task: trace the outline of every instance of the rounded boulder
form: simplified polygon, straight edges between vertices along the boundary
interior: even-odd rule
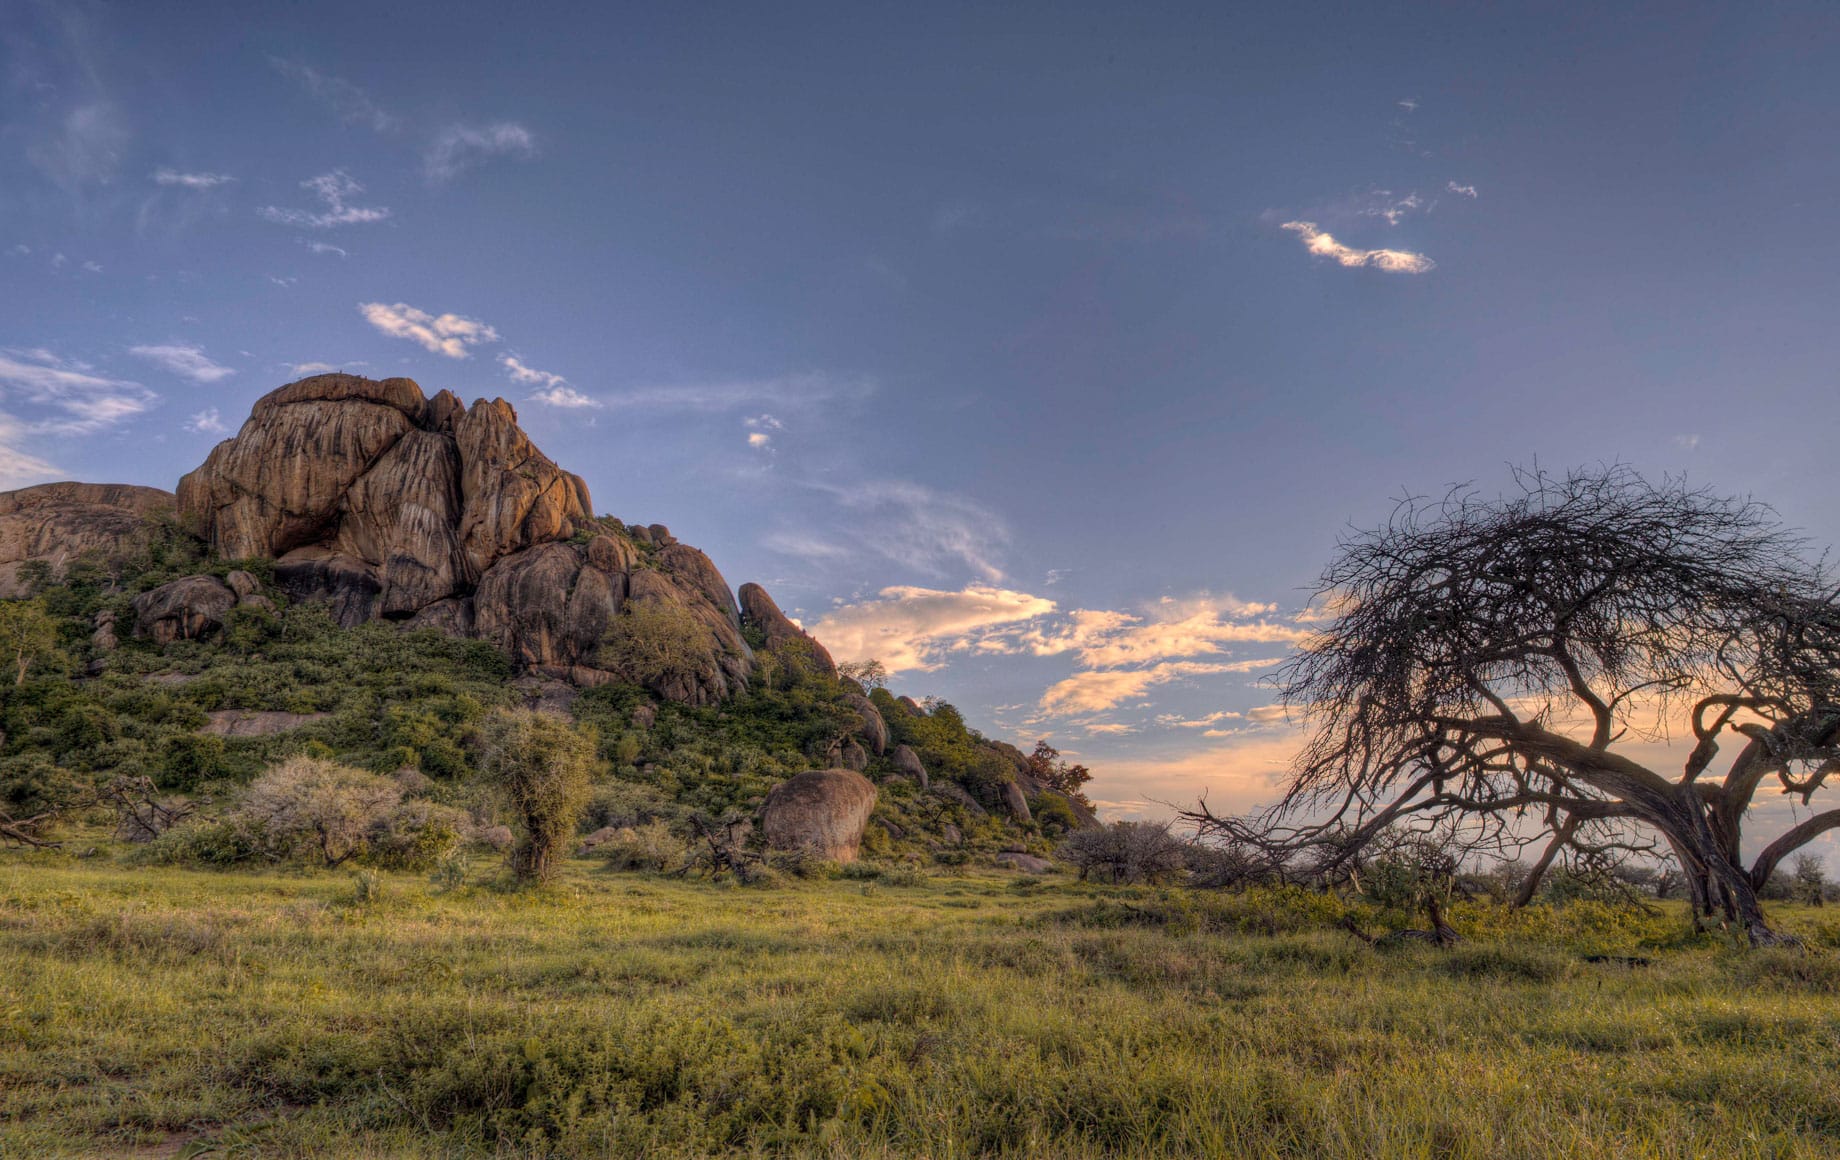
[[[768,794],[762,809],[762,825],[768,847],[775,850],[800,850],[831,861],[850,862],[856,859],[865,826],[877,800],[876,788],[865,776],[847,768],[803,772],[777,785]]]

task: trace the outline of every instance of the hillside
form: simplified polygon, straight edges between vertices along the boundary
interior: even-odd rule
[[[247,422],[170,492],[114,485],[56,483],[0,495],[0,595],[40,604],[56,626],[56,646],[34,661],[0,708],[0,808],[21,819],[120,778],[149,778],[160,793],[224,794],[288,755],[313,754],[384,774],[427,779],[417,795],[467,811],[482,830],[496,824],[490,799],[475,786],[477,726],[492,709],[520,704],[565,714],[592,731],[601,768],[587,829],[753,815],[772,786],[802,770],[838,766],[865,773],[878,788],[864,849],[887,856],[959,858],[1032,849],[1093,818],[1081,800],[1042,783],[1040,763],[969,728],[952,705],[918,703],[840,676],[829,654],[753,583],[734,592],[713,561],[663,528],[594,514],[586,485],[535,449],[503,399],[465,407],[445,390],[428,398],[414,381],[328,374],[286,385],[257,402]]]

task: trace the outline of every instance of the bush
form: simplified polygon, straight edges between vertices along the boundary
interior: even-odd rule
[[[294,756],[267,770],[250,785],[230,819],[247,834],[254,849],[274,859],[306,857],[332,868],[368,850],[374,838],[383,835],[392,851],[413,847],[417,839],[398,836],[392,830],[393,816],[401,803],[401,791],[391,779],[315,757]]]
[[[660,871],[672,869],[683,864],[688,854],[686,843],[674,834],[664,822],[654,821],[637,827],[622,828],[596,848],[595,852],[605,857],[609,868],[616,870],[637,870]]]
[[[198,785],[221,775],[225,750],[223,738],[214,735],[186,733],[167,737],[161,745],[158,757],[156,782],[162,788],[183,792],[195,789]]]
[[[434,868],[452,853],[458,844],[464,817],[459,811],[424,801],[403,801],[387,815],[378,819],[367,834],[366,863],[386,869],[412,871],[426,871]]]
[[[485,721],[482,767],[516,816],[523,834],[510,859],[514,873],[524,881],[544,881],[552,876],[565,847],[574,834],[590,795],[590,777],[595,747],[594,739],[565,719],[531,710],[500,710]]]
[[[615,618],[603,639],[599,652],[602,665],[647,688],[660,689],[693,675],[708,655],[710,634],[688,610],[674,604],[649,603],[629,603],[625,611]]]

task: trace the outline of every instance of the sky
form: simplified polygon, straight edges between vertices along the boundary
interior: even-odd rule
[[[1763,499],[1820,545],[1836,543],[1835,305],[1840,293],[1840,13],[1831,5],[1484,5],[950,4],[56,3],[0,0],[0,488],[65,478],[173,486],[275,386],[330,368],[511,401],[540,448],[588,481],[598,512],[670,528],[711,555],[731,583],[759,582],[843,659],[880,658],[897,692],[945,697],[992,736],[1049,741],[1095,770],[1089,792],[1112,817],[1156,816],[1205,794],[1217,809],[1268,800],[1297,740],[1262,681],[1308,629],[1309,590],[1342,534],[1382,522],[1398,496],[1510,486],[1509,466],[1617,463]]]

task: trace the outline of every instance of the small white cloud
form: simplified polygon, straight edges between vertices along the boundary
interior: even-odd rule
[[[1043,712],[1055,715],[1104,712],[1124,702],[1141,698],[1153,687],[1190,677],[1249,671],[1273,663],[1268,661],[1221,662],[1171,661],[1140,669],[1089,670],[1077,672],[1051,686],[1043,695],[1040,705]]]
[[[599,408],[602,404],[597,400],[566,385],[557,385],[531,393],[529,397],[532,401],[559,408],[574,409]]]
[[[1446,187],[1447,191],[1454,194],[1472,199],[1478,198],[1478,193],[1476,186],[1467,184],[1460,184],[1454,181],[1449,181]]]
[[[1395,199],[1389,190],[1377,190],[1371,196],[1376,200],[1357,212],[1362,216],[1383,218],[1389,225],[1396,226],[1404,219],[1424,208],[1424,202],[1415,191],[1402,198]]]
[[[1673,436],[1673,443],[1678,447],[1684,450],[1693,450],[1700,446],[1701,436],[1697,434],[1681,434]]]
[[[258,214],[265,219],[278,224],[302,228],[322,229],[353,224],[369,224],[383,221],[390,217],[392,211],[386,207],[366,207],[351,205],[348,199],[362,192],[364,187],[343,170],[336,170],[301,181],[301,187],[314,194],[326,207],[320,212],[271,206],[260,207]]]
[[[1407,98],[1396,101],[1397,106],[1409,113],[1416,111],[1420,103],[1416,98]]]
[[[309,251],[315,254],[335,254],[341,258],[349,257],[348,251],[338,246],[315,240],[309,240],[304,243]]]
[[[31,247],[23,243],[14,245],[8,252],[12,255],[17,256],[28,256],[33,252]]]
[[[185,430],[196,433],[219,434],[226,433],[228,429],[222,421],[219,409],[214,406],[191,415],[184,425]]]
[[[1370,267],[1390,273],[1422,274],[1435,268],[1435,263],[1425,255],[1410,251],[1391,249],[1356,249],[1341,243],[1331,235],[1320,230],[1314,222],[1293,221],[1282,224],[1283,229],[1297,233],[1311,254],[1329,258],[1345,267]]]
[[[56,252],[49,262],[53,269],[61,269],[68,264],[69,260],[63,252]]]
[[[201,383],[217,382],[234,374],[234,370],[216,363],[205,355],[198,345],[147,345],[131,347],[129,353],[153,363],[174,374]]]
[[[744,420],[744,425],[751,429],[770,432],[784,430],[784,425],[781,421],[771,414],[764,413],[757,416],[749,417]]]
[[[537,385],[553,387],[564,384],[566,380],[564,376],[531,368],[514,355],[508,353],[500,355],[498,360],[505,369],[512,380],[525,385]]]
[[[103,272],[103,266],[92,260],[83,262],[81,267],[85,272],[94,273],[99,273]]]
[[[449,180],[490,158],[501,156],[530,157],[535,151],[535,138],[526,128],[513,122],[499,122],[482,126],[450,125],[439,132],[424,154],[424,172],[430,182],[439,182]]]
[[[435,316],[403,303],[388,304],[375,302],[359,304],[359,310],[374,327],[384,334],[417,342],[431,352],[455,359],[469,358],[470,347],[485,342],[497,342],[499,337],[492,327],[480,321],[451,313]]]
[[[275,285],[283,287],[290,287],[298,283],[299,279],[295,276],[282,276],[268,275],[268,281]]]
[[[750,447],[759,448],[767,448],[771,442],[771,436],[764,432],[756,431],[747,434],[747,442]]]
[[[168,167],[155,170],[151,177],[156,184],[164,186],[174,186],[197,191],[209,190],[236,181],[232,175],[207,172],[181,172]]]
[[[324,362],[312,361],[300,363],[289,364],[291,369],[295,374],[308,375],[341,371],[346,367],[362,367],[369,364],[362,361],[351,362],[340,365],[336,365]]]
[[[958,592],[903,586],[881,589],[876,599],[832,609],[810,630],[838,660],[880,660],[890,673],[933,670],[943,665],[947,653],[972,650],[982,633],[999,626],[1032,620],[1053,612],[1056,604],[1043,598],[986,585],[972,585]]]

